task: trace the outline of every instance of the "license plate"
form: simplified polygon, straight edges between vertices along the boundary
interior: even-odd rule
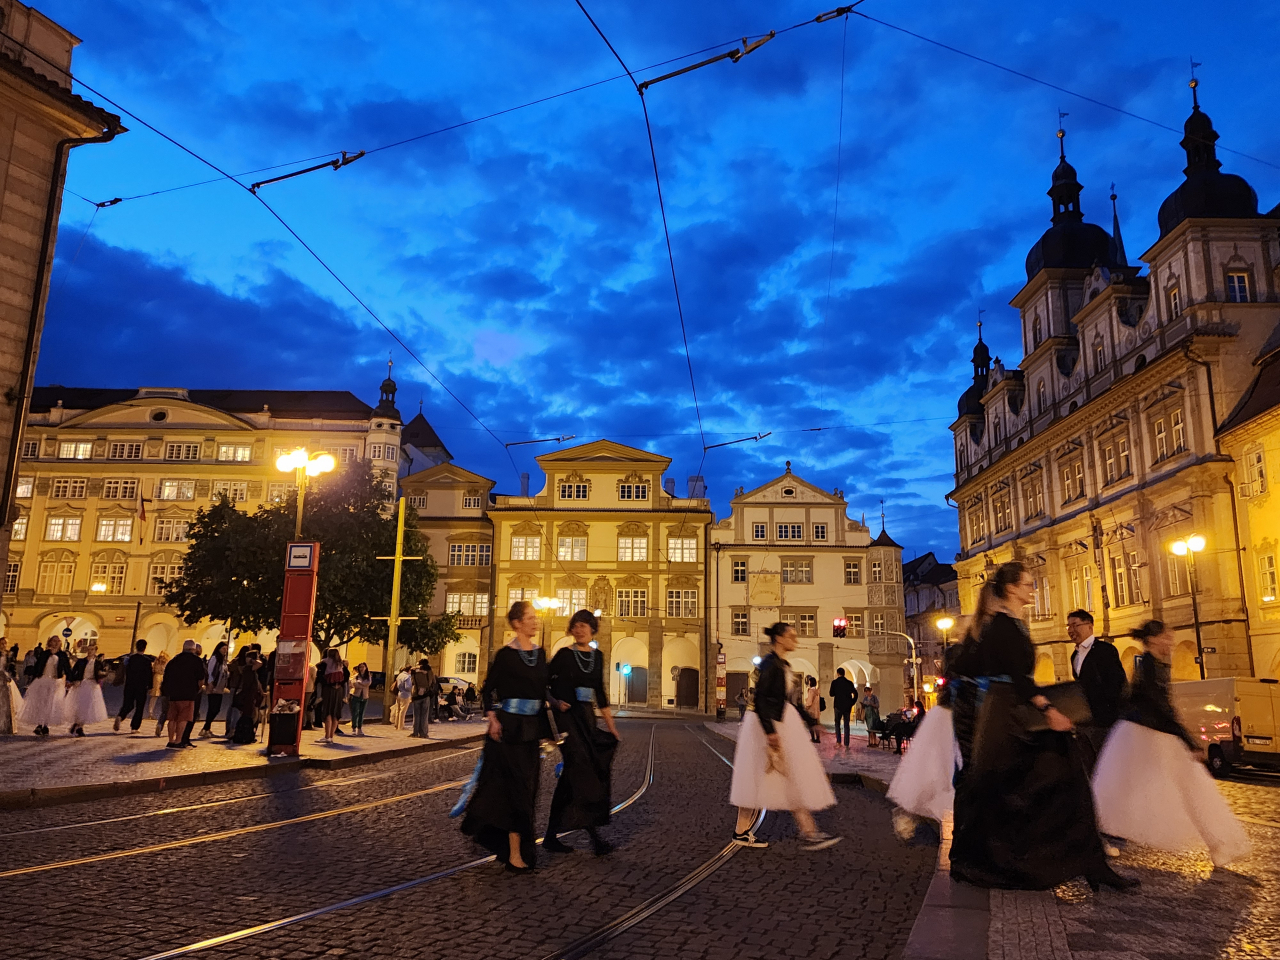
[[[1246,736],[1246,743],[1253,745],[1262,745],[1266,746],[1271,744],[1273,738],[1269,737],[1262,737]]]

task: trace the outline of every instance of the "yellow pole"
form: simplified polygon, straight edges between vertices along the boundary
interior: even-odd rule
[[[307,476],[305,468],[299,467],[296,472],[296,479],[298,491],[297,504],[297,511],[295,529],[295,541],[300,541],[302,536],[302,529],[304,500],[307,482]]]
[[[398,502],[397,531],[395,552],[393,560],[393,580],[390,606],[387,638],[385,642],[384,657],[384,723],[390,722],[391,708],[394,702],[392,660],[397,643],[400,605],[405,516],[405,498],[401,496]]]

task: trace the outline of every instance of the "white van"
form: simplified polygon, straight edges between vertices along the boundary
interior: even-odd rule
[[[1280,769],[1280,681],[1273,679],[1222,678],[1197,681],[1178,682],[1171,685],[1172,701],[1188,731],[1202,746],[1204,759],[1215,777],[1225,776],[1236,765]]]

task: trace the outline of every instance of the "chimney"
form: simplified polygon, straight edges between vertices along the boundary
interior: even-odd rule
[[[671,477],[665,479],[663,484],[664,490],[670,497],[675,498],[676,496],[676,492],[675,488],[676,482],[675,478]]]
[[[529,495],[529,484],[530,474],[526,472],[520,474],[520,495],[527,498]]]
[[[700,475],[688,476],[688,498],[693,499],[702,498],[706,496],[706,488],[704,476]]]

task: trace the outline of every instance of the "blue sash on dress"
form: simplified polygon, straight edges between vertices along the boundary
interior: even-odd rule
[[[596,701],[596,692],[594,688],[590,687],[576,687],[575,690],[576,699],[580,702],[588,702],[595,705]]]
[[[504,712],[516,715],[529,716],[537,715],[542,708],[543,700],[511,698],[501,701],[498,708]]]

